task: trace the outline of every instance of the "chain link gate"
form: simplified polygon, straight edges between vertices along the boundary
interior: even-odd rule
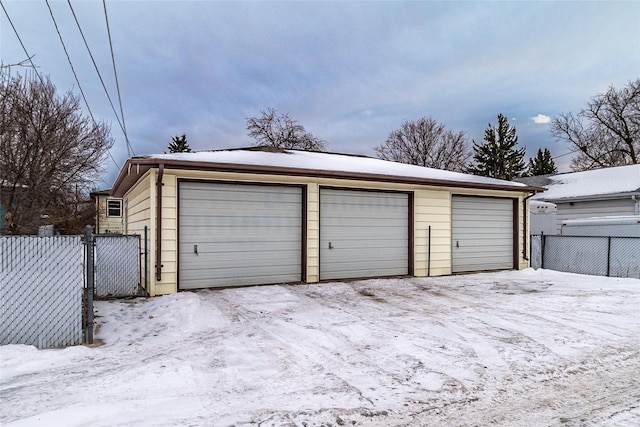
[[[96,282],[94,296],[99,297],[116,297],[137,296],[140,292],[140,235],[95,235],[95,266]]]

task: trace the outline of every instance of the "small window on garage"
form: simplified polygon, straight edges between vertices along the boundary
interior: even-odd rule
[[[121,217],[122,215],[122,201],[120,200],[107,200],[107,217]]]

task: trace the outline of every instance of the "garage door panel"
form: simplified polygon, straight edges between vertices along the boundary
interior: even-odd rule
[[[300,254],[300,249],[298,248],[292,250],[289,246],[281,245],[277,247],[270,247],[266,245],[260,245],[259,247],[247,245],[239,249],[228,250],[226,251],[220,248],[221,244],[216,247],[208,247],[203,245],[203,247],[198,246],[198,253],[196,254],[190,246],[184,249],[185,254],[191,250],[191,256],[185,256],[182,260],[185,268],[196,263],[203,263],[207,265],[215,266],[230,261],[241,263],[245,265],[251,260],[251,264],[255,266],[261,261],[273,263],[275,261],[289,263],[292,258]],[[270,249],[267,254],[263,253],[268,249],[261,249],[261,247]]]
[[[407,193],[374,192],[355,190],[329,189],[321,188],[320,193],[320,279],[337,279],[399,275],[408,275],[409,231],[409,197]]]
[[[208,277],[199,279],[195,278],[188,279],[192,289],[226,287],[230,286],[229,283],[233,283],[233,286],[249,286],[256,285],[259,280],[260,282],[265,275],[255,276],[247,274],[244,269],[236,269],[228,272],[226,276],[213,278],[207,274]],[[289,279],[290,275],[284,274],[275,274],[269,277],[270,283],[286,283]]]
[[[196,200],[192,201],[194,206],[186,206],[189,210],[190,216],[199,216],[214,213],[218,216],[234,216],[238,215],[245,216],[254,216],[255,202],[259,201],[262,205],[261,212],[270,216],[279,215],[291,215],[290,206],[300,206],[300,203],[283,201],[279,204],[272,206],[267,206],[259,199],[244,202],[243,203],[230,201],[219,200],[214,203],[205,202]],[[220,203],[226,204],[221,207]]]
[[[214,254],[213,261],[207,259],[206,254],[201,254],[198,260],[194,261],[190,264],[190,270],[194,271],[199,270],[209,270],[212,268],[216,268],[216,275],[222,273],[225,269],[232,268],[246,268],[246,263],[236,254],[227,253],[225,254]],[[297,270],[296,266],[292,266],[285,260],[281,257],[273,257],[267,258],[263,257],[258,253],[252,253],[246,255],[253,257],[252,267],[267,267],[270,269],[275,269],[280,267],[284,268],[291,268],[287,271],[292,271]],[[295,253],[290,253],[289,255],[295,256]],[[268,270],[264,268],[263,272]],[[249,270],[248,274],[252,272]]]
[[[461,196],[453,195],[452,200],[452,272],[466,272],[487,270],[508,269],[513,268],[513,252],[514,248],[513,199],[473,196]]]
[[[212,226],[208,225],[197,228],[181,230],[180,236],[184,238],[183,240],[196,239],[205,235],[210,237],[206,241],[219,243],[233,241],[258,241],[272,239],[276,241],[296,241],[295,235],[300,227],[276,227],[276,231],[270,230],[265,230],[265,227],[231,227],[221,223],[216,226]],[[295,221],[300,222],[298,217]],[[222,231],[217,231],[224,227]]]
[[[400,252],[406,257],[405,253],[407,248],[406,241],[391,242],[375,239],[362,239],[354,240],[356,239],[347,240],[333,239],[327,241],[326,245],[328,249],[328,244],[330,241],[334,252],[341,250],[365,250],[375,252],[382,250],[388,250],[392,249]]]
[[[181,289],[228,286],[237,286],[299,281],[302,277],[301,265],[302,251],[302,187],[194,182],[181,182],[179,197],[179,285]],[[197,244],[197,255],[193,249]]]

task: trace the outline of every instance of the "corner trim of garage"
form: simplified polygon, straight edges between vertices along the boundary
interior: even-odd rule
[[[518,199],[512,199],[513,205],[513,269],[518,271],[519,267],[519,206]]]
[[[409,227],[408,232],[408,272],[409,276],[415,276],[415,266],[414,262],[415,256],[414,251],[415,245],[414,238],[415,234],[414,199],[414,192],[408,192],[408,223]]]
[[[306,283],[307,281],[307,269],[308,263],[307,259],[308,253],[308,212],[308,185],[302,185],[302,201],[301,205],[302,209],[301,222],[302,220],[301,229],[301,235],[302,239],[301,248],[301,282]]]

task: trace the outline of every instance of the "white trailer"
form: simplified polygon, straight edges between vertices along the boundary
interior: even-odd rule
[[[561,235],[578,236],[605,236],[628,237],[640,237],[640,215],[634,215],[632,216],[619,216],[599,217],[582,219],[568,220],[563,221]]]

